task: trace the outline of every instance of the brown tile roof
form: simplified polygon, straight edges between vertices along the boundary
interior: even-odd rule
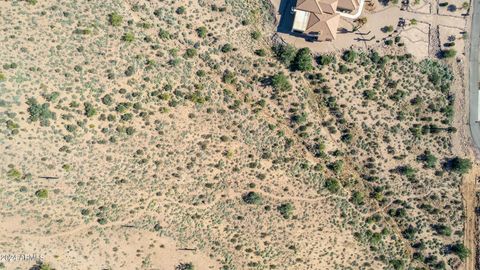
[[[349,10],[351,11],[355,10],[358,6],[359,4],[358,0],[338,0],[338,8],[345,10]]]
[[[322,40],[332,40],[336,38],[337,31],[339,23],[340,18],[340,14],[321,14],[315,13],[310,15],[309,21],[306,28],[305,33],[309,34],[314,33],[318,33],[319,39]]]
[[[297,9],[313,13],[322,13],[322,11],[316,0],[297,0],[297,2],[296,9]]]

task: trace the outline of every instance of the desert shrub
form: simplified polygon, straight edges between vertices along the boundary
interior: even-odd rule
[[[256,51],[255,49],[255,54],[258,56],[262,57],[266,56],[266,53],[264,49],[257,49]]]
[[[198,27],[196,30],[196,34],[197,32],[198,37],[203,38],[205,38],[207,36],[207,32],[208,32],[206,27],[204,26],[200,26],[202,27]]]
[[[363,97],[368,100],[372,100],[376,99],[376,92],[373,90],[365,90],[363,93]]]
[[[432,226],[434,230],[435,230],[437,234],[446,236],[450,236],[452,232],[451,228],[443,224],[436,224]]]
[[[465,247],[463,243],[456,243],[450,247],[450,251],[455,254],[463,261],[467,258],[470,254],[471,253],[469,249]]]
[[[415,234],[416,234],[418,230],[414,227],[411,225],[409,225],[402,233],[405,239],[412,240],[415,238]]]
[[[297,113],[292,115],[291,117],[291,121],[296,124],[301,124],[306,122],[307,120],[307,114],[304,112],[300,113]]]
[[[125,72],[125,74],[127,77],[132,76],[135,72],[135,68],[132,66],[128,66]]]
[[[85,110],[84,112],[87,117],[91,117],[95,115],[96,114],[96,110],[92,104],[88,102],[85,102],[84,105],[84,110]]]
[[[417,157],[417,160],[423,162],[426,168],[434,168],[436,164],[438,159],[428,150],[425,151],[425,152]]]
[[[277,45],[273,47],[273,50],[277,59],[282,63],[287,66],[290,66],[294,59],[296,54],[296,50],[293,46],[289,45]]]
[[[364,195],[363,193],[358,191],[354,191],[352,194],[351,198],[351,202],[358,205],[362,205],[364,202]]]
[[[161,28],[162,29],[160,29],[158,34],[161,39],[163,40],[167,40],[171,38],[171,34],[168,31]]]
[[[111,95],[110,94],[106,94],[103,98],[102,96],[102,100],[101,98],[103,104],[108,106],[112,104],[113,103],[113,99]]]
[[[308,71],[312,69],[313,69],[312,62],[312,56],[309,48],[302,48],[297,51],[291,67],[292,70],[301,71]]]
[[[55,119],[55,116],[56,117],[54,112],[50,111],[48,103],[40,104],[37,102],[35,98],[29,98],[26,103],[29,105],[28,111],[30,115],[29,119],[34,122],[39,120],[43,125],[48,125],[50,119]]]
[[[390,265],[392,265],[393,269],[396,270],[403,270],[404,268],[404,262],[402,260],[394,259],[395,260],[390,260]]]
[[[110,14],[109,14],[108,18],[110,25],[111,25],[116,27],[121,25],[123,20],[123,17],[117,13],[115,12]]]
[[[193,270],[195,269],[193,264],[191,263],[182,263],[180,264],[175,267],[175,270]]]
[[[22,176],[21,172],[14,168],[11,168],[12,169],[8,170],[7,175],[9,178],[16,180],[19,180]]]
[[[229,70],[225,70],[223,74],[222,79],[223,82],[228,84],[232,84],[236,82],[236,77],[235,73]]]
[[[328,168],[337,174],[341,172],[343,170],[344,164],[343,160],[338,160],[333,162],[328,165]]]
[[[338,72],[341,74],[345,74],[349,72],[350,71],[348,67],[346,65],[342,64],[341,65],[340,63]]]
[[[187,9],[183,6],[181,6],[177,8],[175,12],[180,15],[183,14],[185,14],[186,10]]]
[[[283,92],[290,91],[292,87],[287,77],[281,72],[276,74],[271,78],[271,84],[272,86],[275,90]]]
[[[319,65],[324,66],[328,65],[334,62],[335,60],[335,56],[331,55],[319,55],[316,59],[316,61]]]
[[[468,172],[472,167],[472,162],[468,159],[464,159],[457,157],[454,158],[448,161],[446,165],[449,170],[462,174],[468,173]]]
[[[35,192],[36,197],[41,198],[47,198],[48,196],[48,190],[46,189],[40,189]]]
[[[133,33],[132,32],[128,32],[124,34],[121,39],[122,39],[122,41],[130,43],[134,41],[135,39],[135,37]]]
[[[251,191],[242,196],[243,201],[248,204],[259,204],[262,202],[262,198],[261,197],[258,193]]]
[[[332,178],[330,178],[326,180],[324,185],[327,190],[333,193],[337,193],[340,189],[340,184],[337,179]]]
[[[356,51],[352,50],[348,50],[343,53],[342,58],[343,60],[350,63],[354,62],[357,56],[357,55]]]
[[[252,39],[257,40],[261,37],[261,33],[258,31],[253,31],[251,34]]]
[[[283,203],[277,207],[277,209],[280,213],[285,219],[289,219],[291,216],[293,212],[294,208],[292,204],[290,203]]]
[[[228,44],[224,44],[221,48],[221,52],[226,53],[227,53],[233,50],[233,48],[231,44],[227,43]]]
[[[392,32],[394,29],[392,25],[387,25],[389,26],[385,26],[381,29],[383,33],[384,32],[385,33]]]
[[[444,58],[451,58],[455,57],[456,53],[457,53],[455,49],[445,49],[441,51],[441,57]]]
[[[188,48],[185,53],[184,56],[186,58],[192,58],[196,56],[197,54],[197,50],[194,48]]]
[[[385,45],[389,46],[393,44],[393,41],[390,39],[386,40],[384,42]]]
[[[403,175],[407,177],[413,177],[415,175],[416,171],[415,169],[408,165],[404,165],[406,166],[401,166],[397,168],[399,174]]]
[[[2,73],[0,71],[0,82],[1,82],[6,80],[6,76]]]

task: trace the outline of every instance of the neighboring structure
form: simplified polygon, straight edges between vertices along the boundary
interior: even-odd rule
[[[357,0],[297,0],[296,6],[294,10],[295,16],[292,31],[304,33],[315,40],[322,41],[330,41],[335,39],[340,18],[340,11],[347,12],[351,12],[357,8],[359,4]]]

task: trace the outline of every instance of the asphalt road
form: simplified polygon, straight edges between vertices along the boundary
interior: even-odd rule
[[[476,122],[480,120],[479,103],[479,54],[480,26],[480,3],[478,0],[474,0],[472,3],[472,24],[470,36],[470,50],[469,61],[470,65],[469,70],[469,86],[470,96],[469,100],[470,105],[469,114],[469,121],[472,138],[476,147],[480,150],[480,122]]]

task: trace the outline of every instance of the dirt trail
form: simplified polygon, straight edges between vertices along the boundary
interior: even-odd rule
[[[475,166],[469,174],[464,177],[461,188],[461,191],[463,199],[465,215],[464,240],[464,245],[471,251],[471,255],[466,259],[465,264],[465,270],[475,270],[476,259],[477,236],[476,231],[477,221],[475,209],[477,204],[476,197],[476,180],[479,175],[480,171],[479,167]]]

